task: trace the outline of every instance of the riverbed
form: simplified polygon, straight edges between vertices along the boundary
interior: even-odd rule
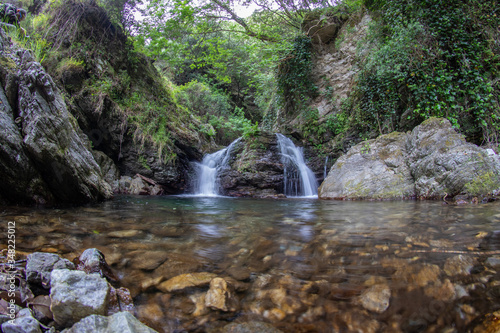
[[[8,221],[16,221],[16,249],[21,252],[42,251],[56,253],[71,260],[88,248],[97,248],[105,254],[106,260],[119,278],[121,285],[129,289],[134,297],[137,318],[160,332],[217,332],[228,323],[265,322],[284,332],[466,332],[483,316],[500,308],[500,203],[449,205],[436,201],[406,201],[384,202],[354,201],[325,201],[301,198],[273,200],[217,197],[171,196],[155,197],[117,196],[114,200],[84,207],[55,209],[3,207],[0,215],[2,232],[6,233]],[[188,273],[212,273],[224,279],[229,285],[231,306],[224,310],[206,306],[207,285],[165,292],[159,286],[172,278]]]

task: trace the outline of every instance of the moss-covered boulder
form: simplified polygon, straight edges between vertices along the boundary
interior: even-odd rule
[[[398,199],[409,198],[434,199],[446,196],[452,197],[457,195],[482,196],[494,193],[500,188],[500,157],[489,154],[486,150],[465,141],[464,137],[455,131],[448,120],[440,118],[432,118],[425,121],[410,133],[394,133],[381,136],[375,140],[366,141],[355,146],[345,155],[337,160],[319,190],[319,197],[325,199]]]

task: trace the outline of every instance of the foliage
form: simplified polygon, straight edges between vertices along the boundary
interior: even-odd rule
[[[446,117],[470,139],[478,142],[498,142],[500,127],[499,92],[500,88],[496,78],[500,65],[497,27],[500,23],[500,16],[496,15],[497,2],[472,0],[443,2],[438,0],[379,0],[368,3],[371,9],[380,11],[384,24],[374,26],[372,37],[379,41],[378,50],[372,53],[368,59],[360,76],[356,98],[358,98],[357,125],[363,132],[374,128],[380,133],[410,129],[423,120],[433,116]]]
[[[312,64],[312,46],[310,38],[304,35],[299,35],[294,40],[291,46],[286,52],[280,61],[277,71],[277,79],[278,91],[281,97],[281,102],[287,114],[292,114],[304,107],[309,100],[317,94],[317,88],[311,79]]]

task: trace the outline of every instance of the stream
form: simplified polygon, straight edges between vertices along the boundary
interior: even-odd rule
[[[219,332],[222,327],[233,322],[266,322],[284,332],[466,332],[481,316],[500,309],[500,203],[456,206],[430,201],[371,202],[367,201],[326,201],[300,198],[276,200],[219,197],[167,196],[159,197],[117,196],[114,200],[78,208],[48,209],[3,207],[0,216],[2,233],[6,233],[8,221],[16,221],[16,249],[20,252],[42,251],[56,253],[71,260],[80,255],[83,250],[95,247],[102,251],[124,287],[129,288],[134,298],[137,318],[160,332]],[[170,292],[159,292],[158,285],[178,275],[206,271],[224,278],[234,289],[232,295],[235,308],[227,312],[203,306],[208,285]]]

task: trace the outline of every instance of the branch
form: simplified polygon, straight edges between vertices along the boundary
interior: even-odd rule
[[[273,42],[277,42],[279,41],[275,38],[264,34],[260,34],[255,32],[246,24],[245,20],[237,15],[234,11],[221,1],[219,0],[210,0],[212,1],[230,15],[231,19],[237,23],[244,28],[245,31],[248,36],[257,38],[263,41]]]

